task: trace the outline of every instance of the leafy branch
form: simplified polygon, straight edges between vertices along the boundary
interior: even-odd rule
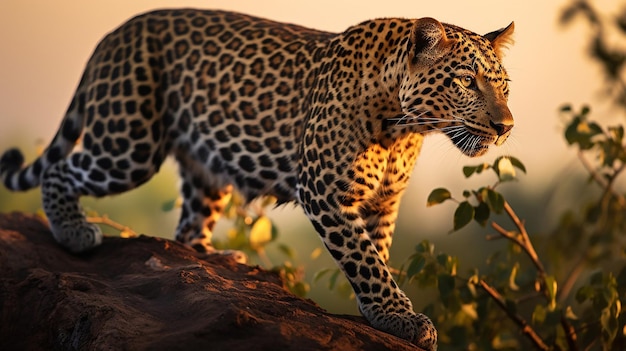
[[[523,222],[500,193],[496,192],[495,188],[499,185],[516,179],[516,168],[526,173],[526,168],[518,159],[511,157],[500,157],[491,165],[485,163],[477,166],[467,166],[463,168],[463,172],[466,177],[481,173],[486,170],[492,170],[497,177],[497,181],[494,185],[480,188],[474,191],[463,191],[464,201],[454,200],[447,189],[440,188],[433,191],[428,197],[427,205],[431,206],[449,200],[453,200],[459,203],[454,215],[454,231],[459,230],[473,220],[484,226],[488,220],[491,211],[498,213],[505,212],[516,227],[517,231],[508,231],[495,221],[491,222],[491,227],[504,238],[508,240],[525,252],[536,268],[541,290],[548,300],[550,310],[554,310],[556,306],[556,295],[557,287],[555,279],[547,275],[543,264],[537,254]],[[504,312],[520,327],[522,334],[526,336],[537,349],[544,350],[550,349],[524,317],[515,312],[498,291],[484,280],[480,278],[479,285]],[[473,196],[478,205],[471,205],[469,199]],[[569,323],[566,319],[563,319],[564,326],[571,330]],[[567,334],[569,338],[577,338],[575,334]]]
[[[461,278],[456,274],[458,260],[442,254],[435,255],[433,245],[420,244],[406,265],[406,280],[417,282],[422,286],[432,285],[439,287],[441,306],[444,310],[440,322],[444,331],[442,340],[446,340],[445,325],[449,325],[450,332],[458,333],[460,328],[474,328],[484,338],[491,340],[490,344],[479,346],[485,349],[520,348],[515,339],[503,344],[502,339],[507,333],[501,323],[492,328],[484,326],[489,318],[498,318],[473,287],[478,286],[518,329],[520,334],[538,350],[566,350],[575,351],[589,348],[600,343],[605,350],[619,350],[625,339],[617,333],[626,325],[618,291],[626,292],[626,267],[616,276],[612,273],[596,273],[587,285],[578,279],[594,264],[610,258],[609,252],[617,247],[606,243],[624,242],[619,236],[626,228],[624,198],[613,186],[626,167],[626,148],[623,144],[623,130],[620,125],[604,128],[588,119],[589,109],[584,107],[578,114],[569,108],[564,108],[562,112],[573,114],[565,132],[568,142],[579,147],[578,157],[590,175],[590,179],[601,187],[602,193],[597,204],[590,206],[582,222],[564,222],[554,234],[556,249],[564,260],[578,256],[567,246],[560,247],[561,233],[566,241],[572,238],[588,238],[588,244],[581,246],[581,256],[560,285],[554,267],[549,271],[537,251],[522,219],[496,189],[504,183],[516,180],[516,170],[526,171],[524,165],[514,157],[499,157],[494,163],[463,167],[463,174],[468,177],[490,170],[496,175],[496,182],[492,185],[464,191],[461,199],[455,199],[446,188],[432,190],[426,205],[431,206],[451,201],[457,204],[453,219],[453,231],[457,231],[474,221],[484,227],[489,221],[491,214],[504,213],[514,226],[514,230],[507,229],[496,221],[491,221],[490,226],[498,234],[486,236],[488,241],[503,237],[511,244],[505,260],[491,260],[486,274],[479,275],[477,268],[469,278]],[[516,259],[517,253],[524,253],[534,269],[526,269]],[[469,317],[481,315],[481,324],[462,322],[459,312]],[[535,297],[542,297],[546,304],[536,304],[533,309],[518,309],[523,304],[533,303]],[[576,285],[580,286],[574,295],[578,306],[570,306],[571,291]],[[445,276],[453,276],[462,285],[446,283]],[[589,152],[596,155],[597,163],[593,164],[586,159]],[[454,268],[446,267],[440,257],[447,257],[447,262],[454,262]],[[451,293],[453,289],[461,290],[458,294]],[[625,253],[624,245],[617,245]]]
[[[482,278],[479,282],[480,286],[484,289],[504,312],[520,327],[522,334],[529,338],[535,347],[541,350],[549,350],[549,347],[545,343],[523,317],[509,309],[505,299],[499,294],[497,290],[488,285]]]

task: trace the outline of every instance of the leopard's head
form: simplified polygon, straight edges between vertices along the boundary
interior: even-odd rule
[[[407,69],[400,87],[400,101],[404,116],[395,123],[410,126],[423,133],[438,130],[448,136],[456,147],[470,157],[479,156],[485,153],[491,144],[501,145],[507,138],[514,124],[512,115],[507,105],[509,90],[509,77],[501,62],[503,49],[512,41],[511,37],[514,29],[513,23],[504,28],[482,36],[455,26],[441,23],[431,18],[416,19],[407,46]]]

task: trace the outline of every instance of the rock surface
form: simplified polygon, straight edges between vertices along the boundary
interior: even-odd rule
[[[286,291],[277,275],[258,268],[238,264],[225,257],[215,255],[204,258],[179,244],[168,240],[143,236],[134,239],[106,238],[101,246],[89,254],[71,255],[55,243],[44,221],[28,214],[0,214],[0,350],[294,350],[417,350],[405,341],[374,329],[361,317],[331,315],[311,301],[299,298]]]

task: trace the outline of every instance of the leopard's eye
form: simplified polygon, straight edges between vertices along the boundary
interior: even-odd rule
[[[463,86],[468,89],[475,89],[476,87],[476,82],[474,77],[470,75],[465,75],[461,77],[460,76],[460,81]]]

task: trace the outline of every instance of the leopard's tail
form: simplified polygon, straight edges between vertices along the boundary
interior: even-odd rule
[[[60,127],[52,141],[45,150],[34,162],[27,166],[23,166],[24,160],[23,153],[15,147],[4,152],[0,158],[0,179],[7,189],[14,191],[23,191],[31,189],[40,185],[42,174],[53,164],[66,157],[73,149],[82,132],[84,126],[85,106],[85,76],[83,76],[76,93],[67,111]]]

